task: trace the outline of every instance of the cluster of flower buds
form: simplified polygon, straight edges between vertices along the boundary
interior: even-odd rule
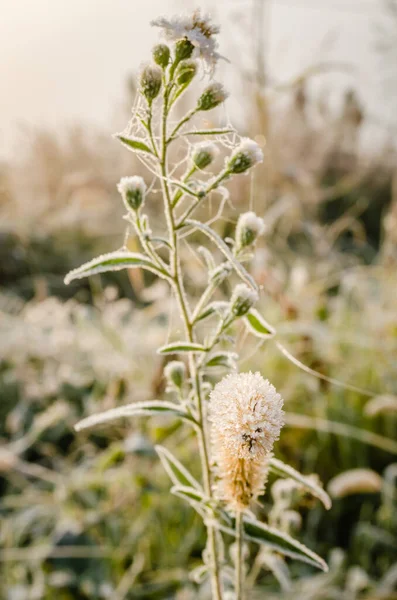
[[[135,212],[138,211],[143,204],[145,199],[146,189],[146,185],[142,177],[138,176],[130,176],[128,177],[123,177],[118,184],[117,188],[127,209]]]

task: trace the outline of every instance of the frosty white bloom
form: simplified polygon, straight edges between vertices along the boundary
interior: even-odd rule
[[[264,231],[264,224],[263,220],[251,211],[240,215],[236,229],[236,238],[237,248],[243,248],[252,245],[256,240]]]
[[[144,201],[146,190],[146,185],[142,177],[138,176],[128,176],[122,178],[118,184],[117,188],[121,195],[124,203],[127,209],[135,211],[138,210]]]
[[[232,295],[230,304],[232,313],[237,317],[240,317],[246,314],[250,309],[258,300],[258,293],[247,285],[243,283],[237,285],[234,290]]]
[[[161,17],[152,21],[152,25],[163,29],[164,36],[167,40],[176,41],[186,39],[191,43],[195,50],[195,53],[205,60],[212,68],[220,56],[217,51],[218,44],[214,36],[219,33],[219,27],[213,24],[209,15],[202,15],[200,10],[196,10],[190,15],[179,15],[169,18]]]
[[[205,88],[200,97],[197,106],[197,110],[202,111],[207,111],[213,109],[226,100],[229,94],[224,88],[222,84],[218,82],[214,82]]]
[[[218,496],[229,504],[233,509],[240,510],[246,508],[252,500],[262,493],[266,480],[269,460],[274,442],[278,439],[283,423],[283,400],[272,385],[258,373],[229,374],[216,385],[210,396],[210,413],[212,450],[219,480],[216,491]]]
[[[181,388],[185,378],[186,372],[186,367],[184,363],[180,361],[171,361],[164,367],[164,374],[168,382],[172,384],[178,388]]]
[[[232,154],[227,164],[227,167],[231,173],[238,174],[246,171],[258,163],[262,162],[264,157],[263,152],[259,145],[253,140],[249,138],[242,138],[241,142]]]
[[[193,146],[192,153],[192,161],[198,169],[204,169],[211,164],[218,155],[219,151],[218,147],[214,143],[208,142],[202,142]]]

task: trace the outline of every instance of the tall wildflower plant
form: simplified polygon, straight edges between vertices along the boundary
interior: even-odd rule
[[[185,335],[159,348],[157,353],[177,355],[179,359],[169,362],[164,369],[170,401],[154,400],[123,406],[86,418],[77,425],[78,430],[123,417],[168,414],[182,420],[196,432],[201,464],[202,481],[198,482],[184,465],[164,447],[157,446],[157,452],[173,484],[171,492],[190,504],[202,518],[207,530],[207,542],[199,579],[210,578],[212,597],[217,600],[232,596],[241,600],[244,594],[244,549],[246,543],[251,542],[266,546],[273,552],[294,558],[325,570],[326,566],[322,559],[287,533],[257,520],[251,509],[263,493],[269,472],[294,480],[328,504],[328,497],[313,479],[305,477],[272,456],[272,452],[283,425],[283,400],[270,382],[259,373],[237,373],[236,356],[230,347],[230,334],[238,321],[244,321],[249,333],[262,338],[270,337],[275,333],[254,306],[258,299],[257,285],[243,265],[252,254],[256,241],[263,231],[264,223],[254,212],[239,215],[234,239],[223,240],[210,225],[194,218],[197,208],[212,194],[227,198],[225,183],[250,171],[263,160],[263,151],[254,140],[239,137],[234,129],[200,129],[196,120],[223,103],[228,96],[221,83],[210,80],[202,89],[192,107],[180,120],[175,122],[175,106],[200,70],[211,78],[218,59],[216,36],[218,28],[197,10],[191,17],[157,20],[153,24],[161,29],[167,43],[160,43],[153,48],[151,61],[143,67],[140,76],[139,98],[127,131],[116,136],[127,150],[135,152],[147,168],[148,179],[133,175],[122,178],[117,187],[126,211],[125,218],[139,240],[141,252],[130,252],[127,247],[98,257],[69,273],[65,283],[102,272],[136,268],[147,270],[168,283],[176,299]],[[206,261],[207,284],[198,299],[190,297],[186,290],[185,266],[181,258],[181,240],[190,238],[193,249],[199,236],[206,242],[199,248]],[[164,231],[153,233],[145,209],[151,192],[161,190],[164,215]],[[170,165],[170,149],[179,143],[183,153],[184,174],[177,176],[177,165]],[[214,295],[228,280],[237,281],[228,301],[214,301]],[[217,173],[210,172],[221,146],[228,153]],[[231,372],[214,386],[213,367],[221,367]],[[224,543],[235,538],[231,552],[234,575],[225,556]],[[206,244],[217,246],[221,259],[217,265]],[[203,332],[203,322],[212,324]],[[217,216],[223,211],[221,202]]]

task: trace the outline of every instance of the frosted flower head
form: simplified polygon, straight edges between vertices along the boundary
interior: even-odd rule
[[[216,107],[226,100],[229,94],[227,93],[222,84],[218,82],[214,82],[205,88],[200,97],[197,106],[197,110],[202,111],[207,111],[212,109]]]
[[[118,184],[117,188],[122,197],[124,203],[127,209],[130,210],[136,211],[143,205],[146,192],[146,185],[142,177],[138,176],[128,176],[122,178]]]
[[[242,283],[237,285],[234,290],[232,295],[230,304],[231,308],[231,312],[237,317],[241,317],[245,315],[252,307],[258,300],[258,295],[256,291],[246,285]]]
[[[174,41],[187,40],[193,48],[195,54],[202,57],[212,68],[220,56],[217,51],[218,44],[215,37],[219,32],[219,27],[212,23],[210,16],[201,14],[200,10],[196,10],[191,15],[187,16],[180,15],[169,18],[161,17],[152,21],[151,25],[162,28],[164,35],[167,40]],[[190,56],[184,56],[185,59]]]
[[[258,163],[262,162],[264,157],[263,152],[259,145],[253,140],[249,138],[243,138],[239,145],[232,154],[227,164],[227,168],[231,173],[238,174],[242,173],[253,167]]]
[[[232,374],[228,375],[217,384],[210,395],[210,418],[214,440],[217,445],[221,445],[227,449],[231,457],[242,459],[252,459],[265,458],[271,453],[274,443],[279,437],[280,431],[284,423],[283,400],[271,383],[263,378],[259,372],[253,373]]]
[[[151,64],[145,66],[142,70],[140,78],[140,90],[143,95],[150,104],[158,95],[160,91],[162,83],[162,71],[160,67],[156,65],[149,65]]]
[[[211,164],[218,155],[219,151],[218,147],[214,144],[209,142],[204,142],[194,145],[191,154],[193,164],[200,170],[204,169]]]
[[[264,224],[263,219],[259,218],[254,212],[251,211],[240,215],[236,229],[236,238],[237,248],[244,248],[252,245],[256,240],[264,231]]]
[[[263,493],[267,478],[269,462],[274,442],[278,439],[283,423],[283,400],[272,385],[259,374],[248,373],[230,374],[218,383],[210,394],[209,417],[211,425],[211,439],[212,455],[216,465],[216,472],[218,479],[215,489],[216,496],[227,503],[232,510],[241,511],[248,507],[251,501]]]
[[[186,367],[184,363],[180,361],[171,361],[164,367],[164,375],[168,383],[178,388],[181,388],[185,379],[186,373]]]

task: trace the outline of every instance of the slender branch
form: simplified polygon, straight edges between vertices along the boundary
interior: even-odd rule
[[[244,574],[244,568],[242,552],[243,548],[243,515],[242,511],[238,511],[236,514],[235,528],[236,532],[236,545],[235,568],[235,588],[236,600],[243,600]]]
[[[196,106],[195,108],[190,110],[186,115],[175,127],[171,134],[168,138],[167,140],[167,144],[174,140],[177,133],[182,126],[186,123],[198,112],[198,108]]]

